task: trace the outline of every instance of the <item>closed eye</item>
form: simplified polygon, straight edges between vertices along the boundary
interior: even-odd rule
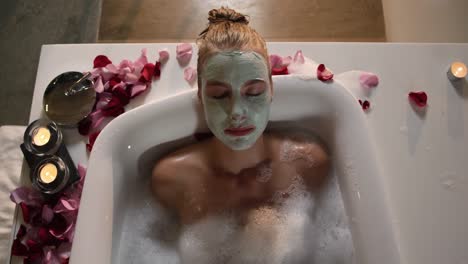
[[[244,85],[243,90],[244,95],[253,97],[261,95],[266,91],[266,83],[262,80],[253,80],[249,81]]]
[[[222,82],[216,81],[212,80],[214,81],[208,81],[206,85],[205,92],[206,96],[216,99],[222,99],[228,97],[231,93],[231,89],[229,85]]]
[[[215,95],[211,96],[212,98],[217,99],[221,99],[225,98],[229,96],[230,92],[227,91],[219,95]]]

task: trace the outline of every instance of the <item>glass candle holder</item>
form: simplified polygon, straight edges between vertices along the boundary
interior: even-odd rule
[[[67,185],[70,179],[70,173],[69,169],[65,163],[60,157],[56,156],[52,156],[44,159],[37,163],[35,167],[32,172],[31,180],[33,187],[46,194],[54,194],[64,189]]]
[[[24,136],[23,140],[25,148],[31,153],[40,156],[51,155],[55,153],[59,148],[62,143],[63,138],[62,134],[55,123],[43,119],[39,119],[31,123],[26,130]]]
[[[463,79],[467,76],[468,71],[467,67],[464,63],[460,62],[453,62],[450,66],[447,73],[448,78],[452,81],[457,81]]]
[[[55,122],[43,119],[39,119],[31,123],[27,128],[24,134],[24,141],[20,147],[29,166],[30,170],[30,177],[33,187],[45,194],[54,194],[59,192],[69,185],[78,180],[79,176],[76,168],[63,141],[63,135]]]

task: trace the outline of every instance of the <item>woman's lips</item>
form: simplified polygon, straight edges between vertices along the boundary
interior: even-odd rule
[[[230,128],[226,129],[223,131],[227,134],[234,136],[243,136],[248,134],[255,130],[255,127],[253,126],[246,126],[248,127]]]

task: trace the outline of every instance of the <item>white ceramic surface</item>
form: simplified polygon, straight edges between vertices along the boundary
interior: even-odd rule
[[[302,80],[293,76],[274,77],[275,97],[271,112],[271,121],[289,122],[289,126],[295,126],[305,128],[318,134],[330,146],[347,212],[351,220],[351,227],[357,263],[382,263],[395,264],[400,262],[385,193],[382,182],[383,176],[379,171],[373,142],[368,133],[366,118],[356,99],[337,81],[333,84],[325,84],[316,80]],[[205,128],[204,119],[197,104],[196,91],[192,90],[138,108],[118,117],[103,130],[97,140],[90,158],[81,204],[72,254],[71,263],[121,263],[117,258],[122,231],[122,221],[127,215],[128,201],[132,191],[139,191],[134,186],[146,176],[145,171],[150,172],[154,162],[141,161],[142,155],[149,150],[160,155],[163,150],[157,150],[158,145],[191,136],[195,131]]]
[[[369,134],[375,142],[381,171],[384,178],[384,189],[388,194],[398,248],[402,264],[433,264],[448,263],[465,264],[468,257],[468,214],[466,203],[468,199],[468,132],[468,87],[466,83],[455,86],[448,81],[445,72],[452,61],[468,62],[468,44],[400,44],[378,43],[268,43],[270,54],[293,55],[296,50],[301,49],[305,55],[332,68],[336,74],[355,69],[375,72],[380,77],[380,84],[370,98],[372,109],[367,115]],[[150,58],[156,59],[157,50],[169,48],[171,58],[163,70],[161,79],[153,83],[153,89],[129,105],[128,109],[186,91],[191,88],[183,79],[183,71],[175,60],[175,44],[168,43],[150,44],[136,44],[46,45],[42,48],[31,110],[30,121],[37,119],[41,114],[42,96],[46,86],[55,76],[65,71],[76,70],[84,71],[89,70],[96,55],[105,54],[115,62],[128,58],[138,58],[141,48],[147,48]],[[84,146],[85,138],[81,137],[74,131],[66,131],[66,144],[75,163],[87,164],[88,157]],[[407,93],[415,90],[425,90],[429,97],[429,104],[425,116],[418,115],[408,103]],[[27,180],[27,170],[22,173],[23,180]],[[353,92],[359,90],[358,86],[349,87]],[[10,263],[23,263],[18,258]],[[189,65],[194,66],[196,62],[194,57]],[[19,226],[17,218],[15,232]]]

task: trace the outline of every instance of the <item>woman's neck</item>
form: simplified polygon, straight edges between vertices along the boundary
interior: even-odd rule
[[[243,169],[250,168],[255,166],[266,159],[267,155],[265,145],[265,140],[263,135],[258,139],[253,146],[245,150],[233,150],[228,147],[218,139],[214,136],[213,139],[214,146],[212,156],[213,154],[213,161],[215,161],[217,166],[219,166],[223,169],[230,173],[237,174]]]

